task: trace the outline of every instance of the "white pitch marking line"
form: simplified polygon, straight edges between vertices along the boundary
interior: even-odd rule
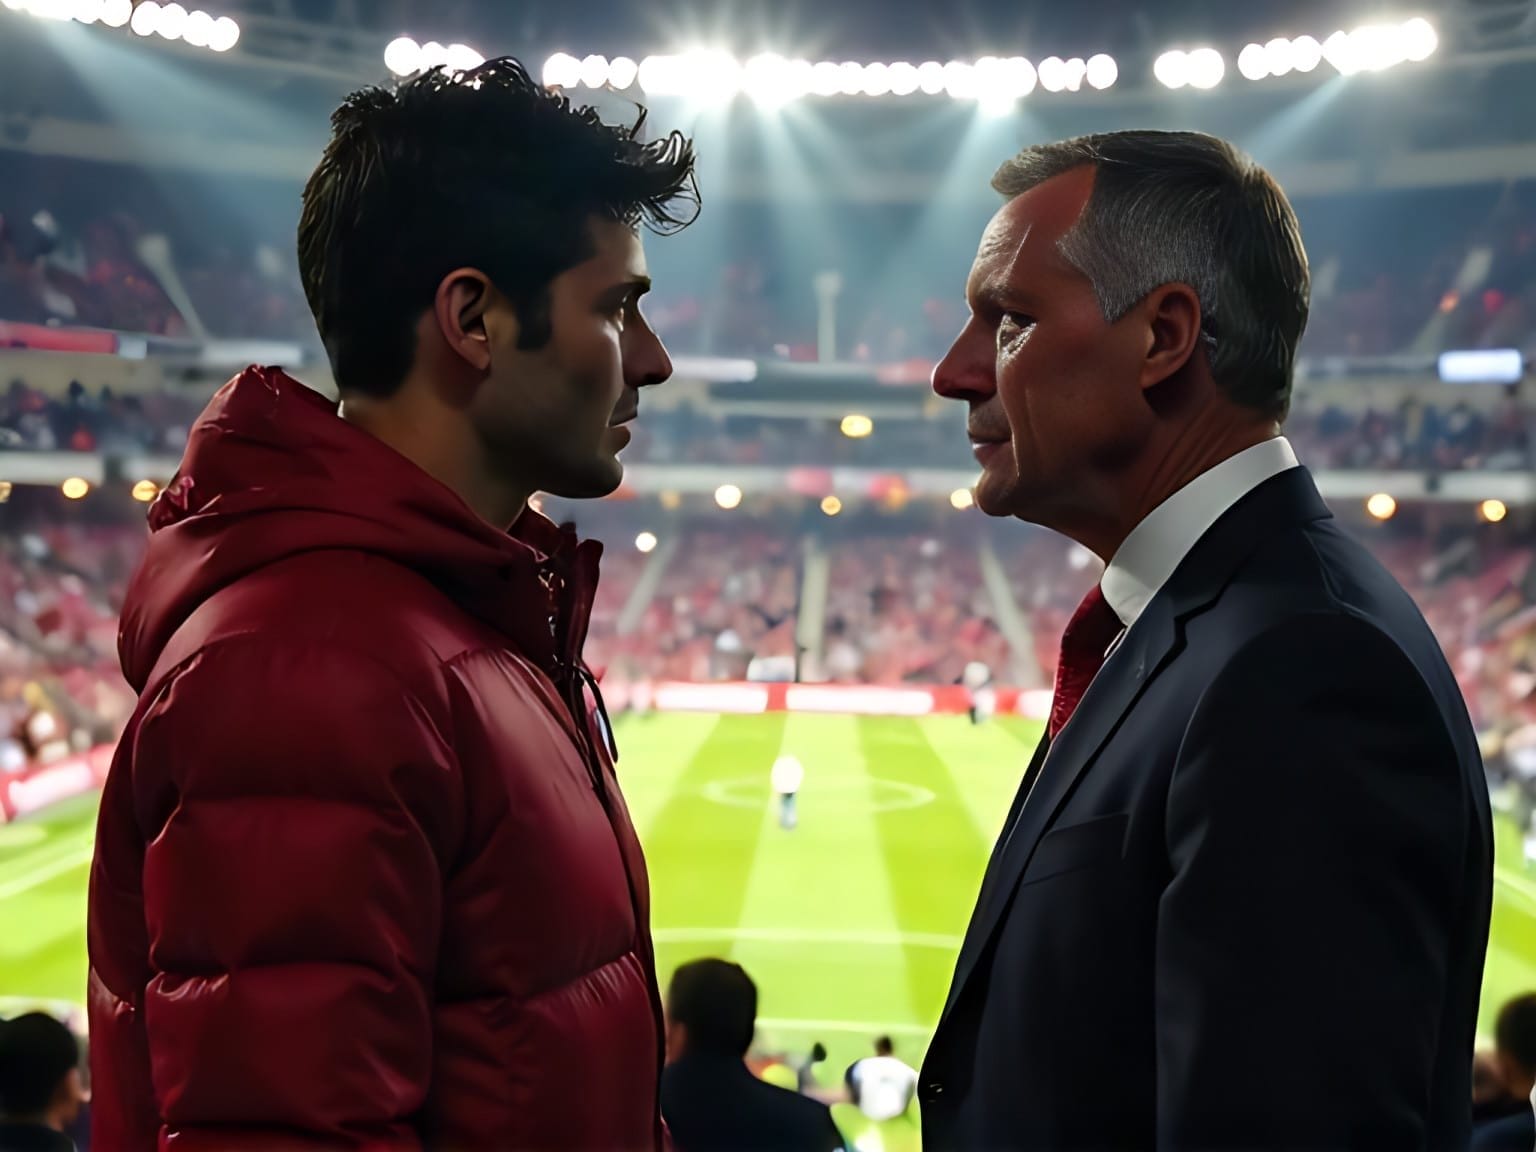
[[[88,846],[84,850],[51,862],[32,871],[16,877],[0,885],[0,900],[4,900],[30,890],[52,879],[90,864],[94,853],[94,846]]]
[[[933,1030],[931,1026],[903,1023],[887,1023],[860,1021],[816,1020],[775,1018],[759,1018],[756,1023],[759,1028],[767,1030],[845,1033],[878,1035],[883,1033],[907,1036],[929,1036]]]
[[[801,930],[792,928],[683,928],[653,928],[653,940],[662,943],[680,943],[721,939],[741,942],[790,943],[892,947],[904,945],[942,950],[959,950],[964,939],[959,936],[924,933]]]

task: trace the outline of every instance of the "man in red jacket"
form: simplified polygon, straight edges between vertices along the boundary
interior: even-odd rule
[[[130,588],[119,639],[124,671],[141,695],[103,794],[90,896],[90,998],[96,1146],[106,1149],[445,1148],[658,1148],[661,1029],[644,860],[617,784],[595,688],[581,655],[601,552],[526,509],[535,490],[585,498],[613,491],[640,388],[667,380],[671,362],[637,308],[648,281],[636,226],[680,227],[695,208],[692,144],[674,134],[649,144],[537,85],[514,60],[354,94],[333,117],[334,136],[305,191],[298,246],[303,279],[342,396],[339,408],[275,369],[251,368],[222,388],[193,430],[178,476],[152,507],[150,549]]]

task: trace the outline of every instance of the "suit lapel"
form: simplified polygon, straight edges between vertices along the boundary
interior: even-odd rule
[[[959,959],[944,1013],[946,1017],[997,930],[1019,881],[1039,841],[1079,777],[1147,685],[1174,653],[1176,636],[1172,614],[1155,599],[1090,684],[1074,715],[1053,742],[1043,737],[993,855]]]
[[[1201,538],[1096,675],[1074,714],[1053,742],[1042,738],[989,865],[959,958],[940,1026],[947,1019],[1005,917],[1016,888],[1038,844],[1083,773],[1117,729],[1151,681],[1176,657],[1183,644],[1184,622],[1215,600],[1244,561],[1269,533],[1330,515],[1307,469],[1297,467],[1264,482],[1241,499]]]

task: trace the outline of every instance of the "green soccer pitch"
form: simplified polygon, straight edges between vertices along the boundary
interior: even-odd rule
[[[760,986],[761,1047],[798,1055],[819,1039],[831,1050],[819,1079],[832,1084],[878,1033],[892,1034],[899,1054],[916,1065],[944,1000],[954,959],[986,860],[1040,726],[1008,717],[977,729],[964,716],[914,719],[786,714],[750,717],[671,714],[619,720],[620,776],[651,864],[656,940],[663,982],[679,962],[712,954],[742,962]],[[84,914],[95,800],[86,797],[0,831],[0,1011],[30,1001],[81,1003],[86,969]],[[1514,827],[1500,823],[1497,894],[1483,1001],[1483,1029],[1504,998],[1536,988],[1536,870],[1525,867]],[[768,785],[769,767],[780,752],[792,752],[806,766],[797,830],[782,831]]]

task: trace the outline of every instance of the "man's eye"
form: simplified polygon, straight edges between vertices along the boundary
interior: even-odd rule
[[[1002,315],[1002,323],[1004,327],[1025,328],[1032,327],[1035,322],[1033,318],[1016,311],[1005,311]]]

